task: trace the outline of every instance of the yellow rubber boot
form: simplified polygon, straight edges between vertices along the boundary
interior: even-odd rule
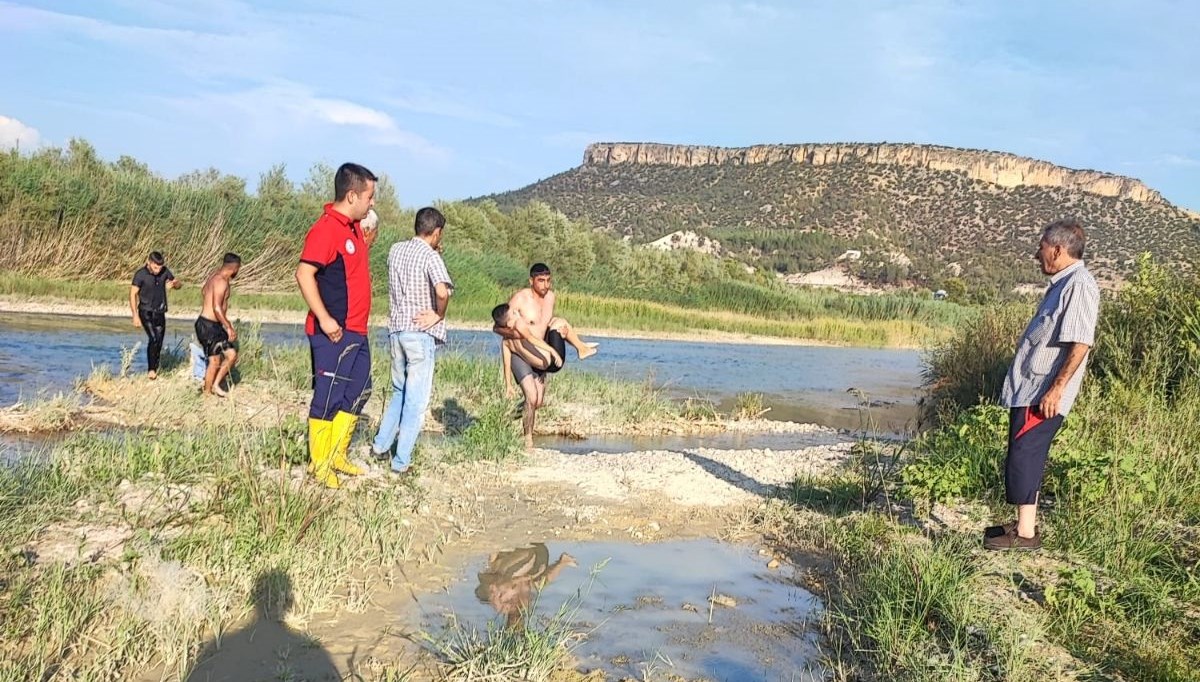
[[[333,428],[333,443],[332,468],[337,472],[354,476],[363,475],[365,471],[351,462],[348,458],[348,452],[351,440],[357,424],[359,417],[346,412],[339,411],[332,420]]]
[[[309,444],[310,460],[309,471],[325,486],[335,489],[341,487],[338,479],[331,466],[333,445],[334,427],[332,421],[309,418]]]

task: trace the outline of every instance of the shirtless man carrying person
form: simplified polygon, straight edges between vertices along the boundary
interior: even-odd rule
[[[241,262],[240,256],[232,253],[226,253],[221,267],[206,279],[202,289],[202,311],[195,324],[197,338],[209,360],[204,381],[203,393],[207,395],[227,396],[221,385],[237,358],[237,351],[231,344],[237,340],[236,331],[227,318],[227,312],[232,280],[237,276]]]
[[[514,392],[512,384],[513,378],[520,387],[524,397],[523,429],[526,447],[531,449],[535,413],[544,403],[546,374],[561,370],[565,362],[565,344],[569,343],[574,346],[581,361],[597,353],[597,343],[584,343],[567,321],[554,315],[556,296],[552,289],[551,269],[543,263],[535,263],[530,270],[530,286],[516,292],[508,302],[506,311],[498,307],[494,312],[494,332],[502,337],[502,354],[506,392],[510,397]],[[529,362],[540,357],[544,362]]]

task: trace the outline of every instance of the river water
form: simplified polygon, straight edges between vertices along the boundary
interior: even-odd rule
[[[914,417],[921,367],[919,352],[906,350],[741,344],[589,337],[601,343],[601,353],[582,363],[569,356],[567,368],[626,379],[649,380],[675,398],[700,397],[727,409],[741,392],[763,393],[769,418],[818,423],[844,429],[858,429],[860,422],[859,404],[864,393],[870,400],[881,431],[903,431]],[[8,314],[0,318],[0,407],[72,389],[78,377],[85,377],[98,365],[118,370],[123,349],[145,341],[144,333],[124,318],[28,314]],[[447,350],[472,355],[498,356],[497,337],[487,331],[451,330]],[[260,328],[264,341],[269,344],[306,343],[300,325],[266,324]],[[191,321],[168,320],[166,348],[177,346],[185,350],[194,337]],[[144,351],[139,349],[133,364],[134,371],[145,371]],[[385,347],[383,329],[373,333],[380,353]]]

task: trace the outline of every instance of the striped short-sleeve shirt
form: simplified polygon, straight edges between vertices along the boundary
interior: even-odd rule
[[[1098,284],[1080,260],[1051,277],[1050,285],[1035,315],[1023,333],[1002,390],[1001,403],[1006,407],[1020,407],[1038,404],[1055,379],[1073,342],[1093,346],[1098,317],[1100,294]],[[1064,415],[1068,413],[1078,395],[1085,371],[1086,357],[1064,387],[1058,411]]]

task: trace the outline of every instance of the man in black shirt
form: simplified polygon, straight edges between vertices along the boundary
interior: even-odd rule
[[[142,327],[148,336],[147,353],[148,376],[151,380],[156,379],[160,355],[165,333],[167,302],[166,288],[180,288],[180,283],[166,266],[162,254],[156,251],[149,254],[145,266],[135,273],[130,292],[130,303],[133,325]]]

